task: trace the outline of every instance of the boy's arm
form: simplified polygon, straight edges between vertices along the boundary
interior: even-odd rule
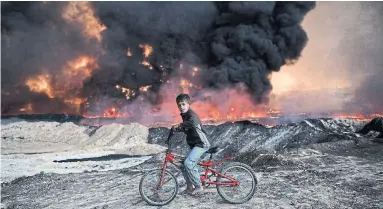
[[[197,115],[193,114],[192,114],[190,118],[187,119],[187,120],[180,124],[181,127],[185,129],[188,129],[197,127],[199,123],[198,122],[199,120]]]

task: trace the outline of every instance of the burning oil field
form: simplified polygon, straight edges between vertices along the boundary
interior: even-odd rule
[[[165,148],[164,141],[169,132],[169,127],[182,121],[174,99],[181,93],[188,93],[192,99],[192,107],[201,118],[211,144],[220,148],[214,160],[231,154],[235,160],[248,164],[256,173],[258,182],[256,195],[249,201],[241,205],[232,205],[221,201],[214,187],[207,188],[203,198],[178,195],[166,208],[330,208],[383,208],[382,137],[383,126],[382,61],[383,29],[382,18],[383,4],[376,2],[108,2],[45,2],[1,2],[1,100],[1,208],[150,208],[138,194],[138,182],[144,173],[161,165]],[[177,154],[185,154],[188,149],[183,134],[175,134],[173,148]],[[182,177],[177,175],[181,188],[185,183]]]
[[[294,63],[298,62],[309,39],[301,24],[307,14],[316,7],[314,2],[260,2],[256,3],[242,2],[195,2],[191,3],[161,2],[35,2],[22,3],[2,2],[2,98],[1,107],[2,115],[65,114],[83,116],[88,122],[95,118],[121,118],[116,121],[137,122],[147,125],[159,123],[169,125],[179,121],[178,111],[174,100],[178,93],[189,93],[193,99],[193,107],[205,123],[209,124],[248,119],[272,125],[314,117],[332,117],[355,118],[368,120],[382,113],[380,99],[370,99],[371,105],[359,105],[367,101],[359,99],[354,91],[350,92],[352,105],[343,103],[333,108],[323,108],[331,104],[324,104],[319,108],[312,104],[317,95],[310,98],[297,91],[293,91],[277,94],[278,89],[272,87],[285,83],[289,78],[272,79],[285,71],[286,66],[294,67]],[[369,99],[362,90],[370,90],[369,95],[375,92],[362,86],[360,91],[364,99]],[[301,103],[305,108],[291,110],[294,103]],[[332,100],[340,95],[328,95],[327,100]],[[299,96],[293,101],[289,101],[294,96]],[[379,97],[380,92],[371,98]],[[375,88],[381,86],[375,82]]]

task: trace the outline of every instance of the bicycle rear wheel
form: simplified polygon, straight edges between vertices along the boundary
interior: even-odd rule
[[[256,190],[257,180],[255,174],[251,168],[251,167],[245,164],[237,162],[234,162],[227,165],[222,168],[220,173],[232,178],[236,179],[238,181],[238,185],[234,186],[224,185],[217,185],[217,189],[218,193],[222,198],[230,203],[235,204],[241,204],[246,202],[250,200],[254,195]],[[217,182],[225,182],[229,183],[233,181],[219,176],[217,178]]]
[[[159,170],[154,170],[147,173],[142,177],[139,186],[139,191],[141,196],[148,204],[156,206],[160,206],[168,204],[175,198],[178,192],[178,183],[175,176],[170,172],[165,170],[164,175],[164,184],[160,187],[158,187],[160,180],[161,182],[161,177],[162,169],[157,169]]]

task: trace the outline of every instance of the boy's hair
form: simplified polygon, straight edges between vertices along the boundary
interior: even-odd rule
[[[176,102],[178,105],[179,102],[186,101],[188,103],[190,103],[190,98],[188,94],[179,94],[176,98]]]

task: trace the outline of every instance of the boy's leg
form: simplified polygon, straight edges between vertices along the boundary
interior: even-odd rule
[[[181,194],[190,193],[193,189],[193,185],[191,181],[188,176],[188,172],[186,170],[185,166],[183,165],[181,170],[184,178],[186,182],[186,186],[187,185],[185,190],[180,193]],[[189,154],[190,154],[190,152],[185,156],[185,160],[187,159]]]
[[[206,151],[206,149],[198,147],[194,147],[190,152],[185,160],[184,164],[185,170],[189,180],[196,186],[196,189],[202,190],[202,184],[200,180],[200,176],[197,165],[201,157]]]

